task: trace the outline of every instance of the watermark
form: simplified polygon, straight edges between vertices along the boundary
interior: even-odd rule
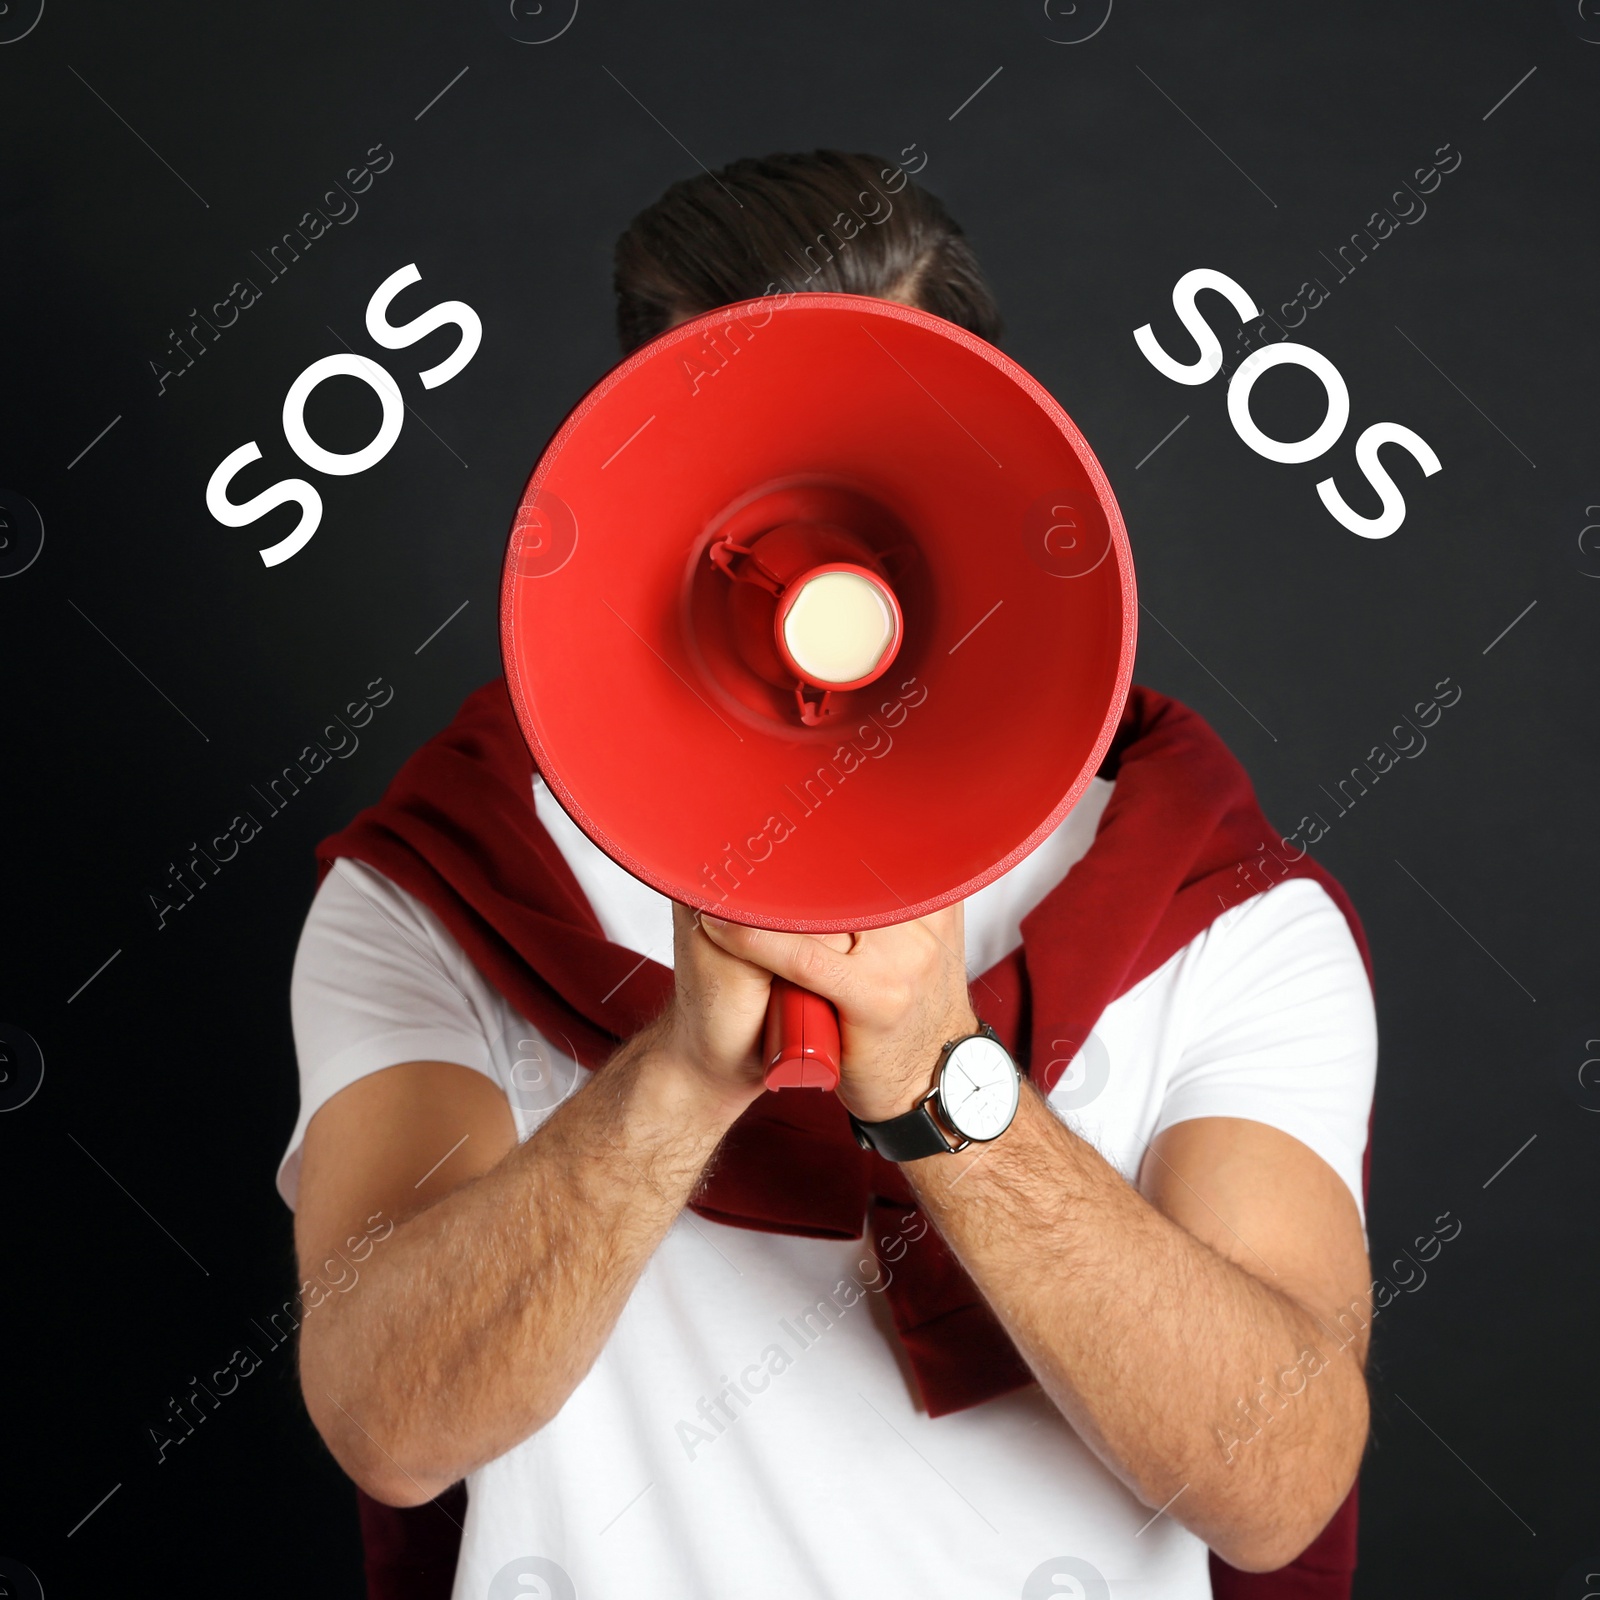
[[[1575,38],[1588,44],[1600,45],[1600,0],[1551,0],[1563,24]]]
[[[1436,682],[1434,698],[1419,701],[1393,725],[1385,739],[1371,748],[1363,760],[1350,768],[1349,776],[1334,780],[1338,796],[1324,784],[1317,785],[1336,811],[1336,820],[1344,818],[1383,776],[1396,771],[1403,761],[1415,760],[1428,746],[1425,730],[1437,727],[1444,710],[1456,706],[1463,692],[1448,676]],[[1327,837],[1332,827],[1320,810],[1303,816],[1293,831],[1278,841],[1286,850],[1293,844],[1299,847],[1291,859],[1297,862],[1310,847]],[[1236,868],[1241,884],[1256,893],[1255,875],[1260,874],[1268,888],[1274,880],[1268,856],[1286,873],[1287,867],[1281,855],[1259,844],[1257,858]]]
[[[1238,1398],[1226,1424],[1214,1424],[1212,1430],[1224,1460],[1229,1466],[1236,1463],[1236,1452],[1254,1442],[1288,1406],[1291,1399],[1305,1392],[1312,1380],[1326,1370],[1331,1363],[1315,1346],[1305,1346],[1296,1361],[1276,1371],[1276,1388],[1263,1377],[1257,1378],[1254,1396]],[[1338,1346],[1340,1353],[1347,1346],[1348,1340]],[[1258,1409],[1265,1421],[1256,1418]]]
[[[0,579],[14,577],[27,570],[40,554],[44,540],[44,527],[41,514],[31,500],[14,491],[0,489]]]
[[[1115,0],[1086,0],[1085,4],[1072,0],[1042,0],[1043,33],[1048,42],[1066,45],[1086,42],[1099,34],[1109,20]]]
[[[514,575],[519,578],[542,578],[560,571],[571,558],[578,540],[578,527],[575,515],[566,501],[552,491],[541,489],[519,505],[511,538],[518,540]]]
[[[31,33],[42,17],[45,0],[10,0],[0,10],[0,45],[17,42]]]
[[[576,19],[580,0],[481,0],[502,31],[515,42],[534,45],[552,42],[566,33]]]
[[[1571,1565],[1550,1593],[1550,1600],[1600,1600],[1600,1545],[1596,1545],[1588,1557]]]
[[[1429,208],[1424,196],[1434,194],[1441,186],[1444,176],[1455,172],[1462,164],[1461,152],[1453,152],[1453,160],[1446,164],[1446,157],[1453,149],[1448,141],[1434,150],[1434,165],[1415,168],[1411,180],[1404,180],[1392,191],[1385,206],[1371,213],[1362,226],[1351,233],[1346,243],[1336,246],[1333,257],[1319,250],[1337,284],[1343,284],[1387,241],[1421,221]],[[1237,330],[1235,351],[1223,370],[1242,362],[1255,348],[1289,338],[1290,331],[1302,327],[1310,313],[1326,304],[1333,294],[1322,275],[1302,282],[1294,296],[1279,305],[1277,317],[1265,313]]]
[[[1589,1054],[1577,1067],[1575,1075],[1575,1097],[1580,1108],[1587,1112],[1600,1114],[1600,1054]],[[1584,1041],[1584,1051],[1589,1052],[1600,1052],[1600,1038],[1591,1038]]]
[[[336,1294],[346,1294],[360,1279],[357,1263],[366,1262],[374,1247],[392,1235],[395,1222],[378,1211],[368,1218],[365,1233],[353,1235],[323,1263],[321,1271],[331,1282],[318,1275],[304,1280],[296,1297],[286,1300],[281,1308],[269,1314],[267,1328],[254,1319],[250,1320],[270,1354],[289,1342],[306,1316]],[[192,1375],[186,1380],[186,1389],[168,1397],[167,1413],[158,1426],[147,1427],[147,1435],[159,1464],[164,1464],[168,1450],[187,1441],[238,1389],[242,1382],[261,1368],[264,1361],[252,1342],[235,1347],[224,1363],[209,1372],[209,1384]]]
[[[560,1564],[546,1557],[529,1556],[515,1559],[499,1569],[491,1580],[487,1593],[487,1600],[576,1600],[577,1590],[570,1576]]]
[[[0,1113],[16,1110],[27,1104],[39,1090],[44,1073],[44,1061],[41,1048],[33,1037],[23,1029],[12,1024],[0,1023]]]
[[[1079,1111],[1095,1101],[1107,1086],[1111,1075],[1111,1061],[1109,1051],[1096,1032],[1091,1032],[1080,1047],[1068,1038],[1051,1040],[1051,1050],[1062,1052],[1047,1064],[1045,1076],[1049,1076],[1061,1064],[1063,1068],[1048,1097],[1049,1106],[1056,1111]]]
[[[1097,1568],[1084,1559],[1070,1556],[1056,1556],[1042,1562],[1025,1578],[1020,1594],[1020,1600],[1111,1600],[1111,1592],[1107,1581]]]
[[[801,823],[816,812],[856,773],[870,761],[881,760],[894,748],[893,731],[902,727],[910,710],[924,704],[929,689],[913,677],[902,681],[897,699],[883,701],[876,713],[871,713],[811,773],[781,787]],[[738,843],[723,841],[717,862],[703,862],[701,886],[704,894],[717,896],[715,903],[720,906],[743,885],[778,848],[796,833],[798,824],[787,808],[773,811]]]
[[[1600,522],[1589,522],[1578,532],[1577,541],[1581,561],[1580,572],[1588,578],[1600,579]],[[1600,503],[1585,506],[1584,513],[1586,518],[1600,518]]]
[[[0,1558],[0,1597],[5,1597],[9,1600],[43,1600],[42,1584],[33,1571],[22,1563],[11,1559]]]
[[[789,1370],[870,1293],[882,1293],[894,1278],[883,1262],[901,1260],[908,1244],[923,1237],[929,1223],[919,1210],[907,1218],[896,1235],[864,1254],[857,1264],[858,1277],[838,1279],[832,1290],[792,1315],[778,1320],[776,1337],[734,1377],[723,1374],[713,1395],[700,1395],[692,1419],[680,1418],[674,1430],[688,1460],[694,1462],[698,1451],[726,1433],[780,1375]]]
[[[267,793],[255,784],[249,785],[269,821],[335,760],[347,760],[360,745],[355,729],[367,727],[376,711],[389,704],[395,691],[380,677],[369,681],[365,697],[348,702],[342,715],[337,715],[277,775],[266,780]],[[192,840],[174,861],[168,863],[166,880],[157,891],[146,892],[146,905],[159,931],[165,928],[169,916],[186,909],[200,891],[239,855],[240,848],[260,836],[264,826],[252,809],[236,813],[224,829],[209,839],[209,850]]]
[[[364,165],[351,167],[274,243],[267,246],[267,256],[250,250],[270,288],[318,241],[330,235],[335,226],[347,226],[361,210],[356,196],[366,194],[377,175],[389,170],[395,157],[380,143],[368,148]],[[220,341],[224,332],[236,325],[241,314],[259,303],[264,292],[252,275],[233,282],[224,295],[208,307],[209,316],[194,306],[167,333],[168,346],[159,360],[150,359],[148,365],[160,395],[166,394],[168,383],[187,374],[199,357]]]
[[[1237,1399],[1226,1422],[1211,1429],[1226,1463],[1235,1464],[1237,1451],[1254,1442],[1288,1407],[1291,1400],[1307,1392],[1311,1381],[1333,1364],[1322,1348],[1308,1343],[1294,1361],[1276,1370],[1273,1383],[1264,1374],[1255,1380],[1254,1393]],[[1364,1301],[1359,1295],[1335,1315],[1336,1331],[1323,1321],[1320,1326],[1337,1341],[1334,1355],[1342,1354],[1402,1292],[1413,1293],[1428,1280],[1422,1263],[1437,1260],[1445,1244],[1459,1237],[1463,1225],[1447,1211],[1436,1217],[1434,1232],[1413,1239],[1414,1251],[1403,1249],[1389,1270],[1394,1279],[1375,1277]]]
[[[858,193],[856,208],[840,211],[832,223],[797,255],[789,253],[799,275],[770,280],[758,298],[771,303],[720,323],[705,331],[697,347],[679,352],[679,368],[692,396],[699,395],[705,382],[719,375],[795,295],[806,293],[808,287],[866,228],[880,226],[893,214],[894,204],[890,196],[900,194],[911,177],[924,169],[929,156],[914,142],[902,149],[898,166],[879,169],[880,183]]]
[[[518,1019],[504,1033],[499,1043],[499,1053],[506,1066],[509,1100],[518,1109],[533,1112],[548,1111],[562,1103],[572,1092],[578,1079],[579,1066],[569,1040],[566,1054],[541,1036],[531,1032],[527,1024]]]
[[[1427,1236],[1415,1236],[1410,1250],[1402,1247],[1401,1254],[1395,1258],[1389,1270],[1393,1279],[1374,1278],[1370,1294],[1374,1317],[1396,1301],[1401,1293],[1415,1293],[1428,1279],[1422,1262],[1431,1264],[1438,1259],[1444,1244],[1456,1240],[1463,1226],[1448,1210],[1434,1218],[1435,1230]]]
[[[1019,526],[1025,552],[1039,568],[1052,576],[1066,578],[1086,577],[1103,563],[1111,549],[1111,528],[1104,509],[1092,488],[1086,485],[1080,488],[1057,490],[1042,495],[1028,507]]]

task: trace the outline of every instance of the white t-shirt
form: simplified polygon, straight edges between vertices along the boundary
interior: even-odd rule
[[[1043,1595],[1194,1600],[1211,1594],[1205,1545],[1168,1516],[1156,1519],[1099,1463],[1035,1385],[934,1421],[921,1410],[882,1298],[885,1285],[867,1241],[822,1241],[729,1227],[684,1211],[651,1258],[595,1364],[548,1426],[471,1476],[455,1600],[539,1593],[603,1600],[643,1594],[662,1600],[853,1600],[862,1595],[958,1600]],[[1109,1006],[1049,1103],[1132,1182],[1155,1134],[1197,1116],[1244,1117],[1283,1129],[1324,1158],[1361,1204],[1361,1165],[1375,1071],[1376,1031],[1369,985],[1347,923],[1320,886],[1292,880],[1225,913],[1162,967]],[[524,1140],[586,1073],[511,1009],[432,912],[371,868],[341,859],[318,890],[300,941],[291,988],[302,1110],[277,1178],[284,1200],[294,1206],[304,1128],[320,1104],[363,1075],[409,1060],[450,1060],[486,1074],[502,1086]],[[966,904],[967,964],[979,974],[1020,944],[1020,922],[1087,850],[1113,785],[1098,778],[1047,842]],[[665,964],[672,952],[670,903],[603,856],[536,782],[535,804],[612,941]]]

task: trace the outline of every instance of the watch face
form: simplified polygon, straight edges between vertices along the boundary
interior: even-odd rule
[[[945,1118],[960,1135],[975,1141],[986,1141],[998,1137],[1009,1125],[1017,1108],[1019,1096],[1019,1076],[1010,1056],[999,1043],[981,1035],[962,1040],[947,1058],[939,1079],[939,1106]]]

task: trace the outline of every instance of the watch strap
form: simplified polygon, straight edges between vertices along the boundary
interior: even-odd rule
[[[919,1159],[931,1155],[951,1152],[953,1147],[930,1113],[927,1102],[934,1096],[931,1092],[909,1111],[898,1116],[869,1124],[850,1114],[849,1119],[857,1140],[864,1149],[873,1150],[888,1160],[898,1163]]]
[[[849,1120],[858,1143],[865,1149],[875,1151],[886,1159],[898,1163],[942,1153],[953,1153],[966,1147],[971,1141],[964,1137],[953,1143],[928,1108],[936,1100],[945,1063],[957,1046],[969,1038],[982,1037],[1000,1043],[998,1034],[991,1025],[980,1019],[977,1032],[947,1041],[942,1049],[935,1068],[934,1085],[912,1109],[896,1117],[867,1124],[849,1113]]]

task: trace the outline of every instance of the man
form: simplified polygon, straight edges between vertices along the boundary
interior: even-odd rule
[[[1325,874],[1271,852],[1245,776],[1193,713],[1136,689],[1107,767],[1047,842],[966,904],[901,927],[823,938],[759,932],[673,906],[607,860],[536,781],[497,680],[408,765],[381,805],[320,849],[327,869],[300,943],[293,994],[303,1109],[281,1172],[305,1276],[382,1217],[396,1226],[362,1254],[359,1280],[308,1307],[300,1342],[304,1398],[320,1433],[357,1485],[388,1505],[420,1506],[465,1477],[469,1495],[455,1594],[517,1593],[516,1576],[561,1574],[579,1596],[1045,1595],[1070,1576],[1089,1594],[1209,1595],[1207,1547],[1236,1569],[1268,1572],[1297,1558],[1347,1499],[1367,1433],[1362,1163],[1375,1060],[1373,1009],[1353,917]],[[908,301],[995,338],[999,321],[959,228],[898,167],[824,152],[748,162],[673,187],[618,243],[619,324],[631,345],[696,312],[775,287],[843,290]],[[801,1195],[789,1220],[722,1203],[745,1133],[767,1115],[757,1052],[773,974],[835,1002],[844,1040],[838,1101],[871,1143],[873,1243],[817,1225]],[[1001,1027],[1024,1071],[1014,1113],[996,1135],[961,1147],[938,1099],[930,1154],[896,1160],[893,1132],[986,1021]],[[1022,1025],[1094,970],[1110,975],[1076,1036],[1025,1043]],[[845,1169],[838,1144],[814,1175],[821,1189]]]

